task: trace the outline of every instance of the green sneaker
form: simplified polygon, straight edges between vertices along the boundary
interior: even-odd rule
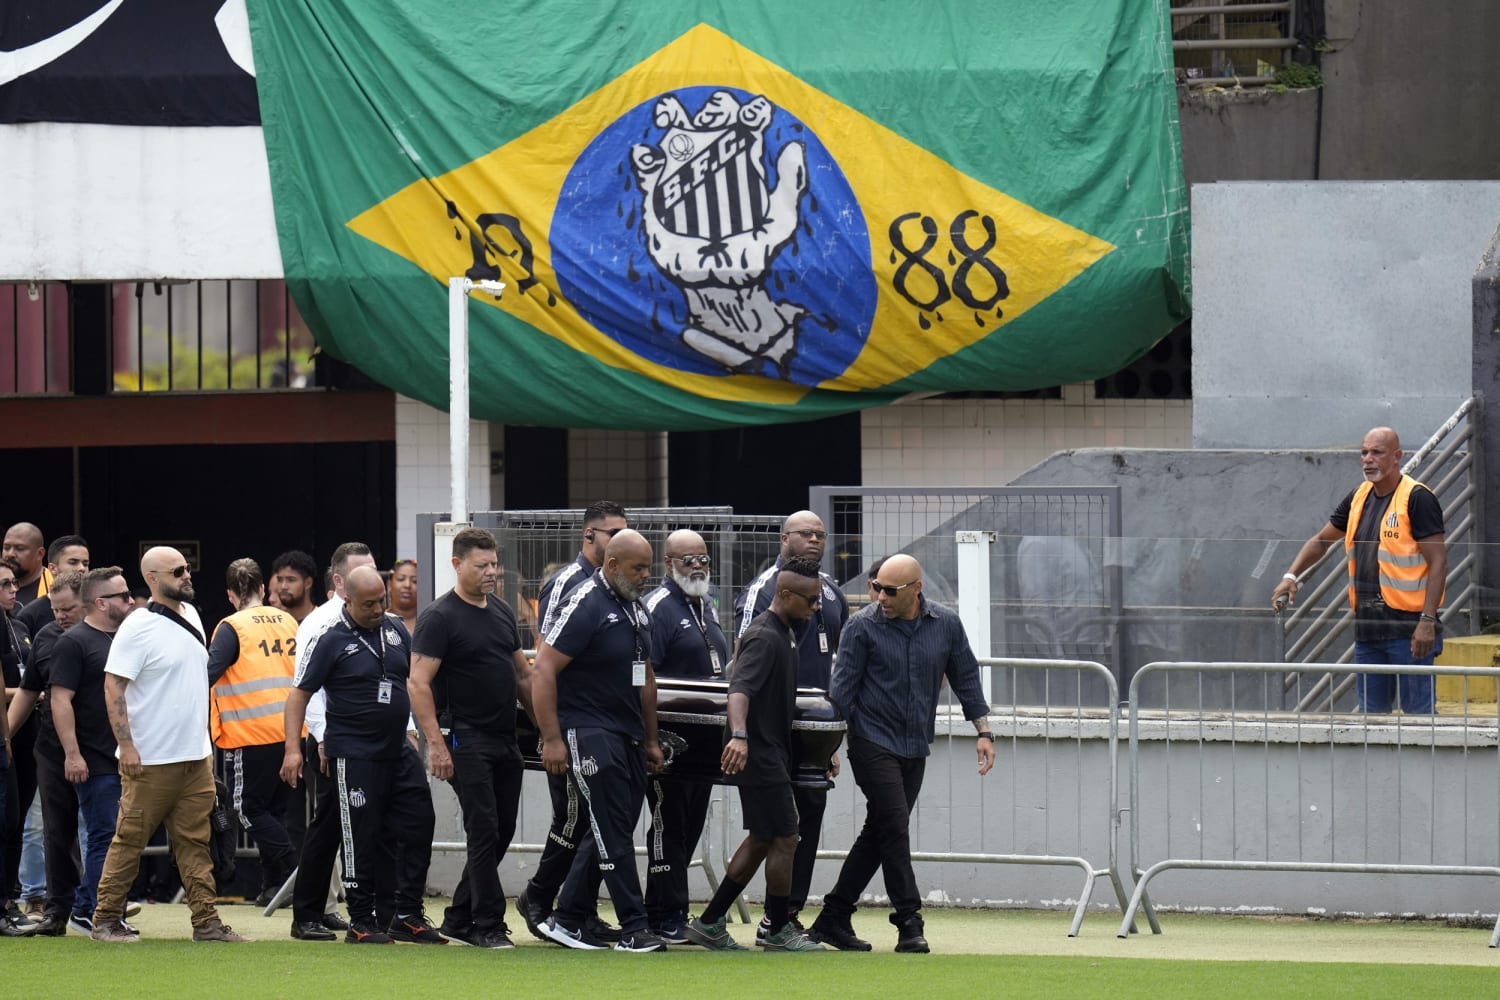
[[[700,918],[694,918],[688,925],[684,934],[688,942],[710,950],[727,951],[742,951],[747,949],[737,943],[727,931],[724,918],[715,923],[706,923]]]
[[[781,929],[765,938],[763,948],[767,951],[796,952],[819,951],[826,950],[823,946],[808,936],[806,932],[798,929],[794,922],[788,921]]]

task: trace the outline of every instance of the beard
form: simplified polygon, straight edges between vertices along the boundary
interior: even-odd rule
[[[680,572],[674,565],[670,570],[671,577],[687,596],[698,599],[706,597],[711,587],[711,581],[706,577],[700,580],[694,580],[691,575]]]
[[[620,597],[628,601],[636,601],[640,596],[640,588],[622,573],[611,582],[613,587]]]

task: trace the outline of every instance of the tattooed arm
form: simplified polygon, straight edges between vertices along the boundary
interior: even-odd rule
[[[104,677],[106,708],[112,731],[119,748],[119,770],[121,775],[137,776],[143,773],[139,753],[133,742],[126,704],[126,691],[129,681],[118,675],[106,673]]]

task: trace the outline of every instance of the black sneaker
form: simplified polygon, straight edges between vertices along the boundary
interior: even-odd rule
[[[829,945],[838,950],[867,952],[872,950],[871,944],[855,935],[850,922],[847,918],[841,919],[830,917],[825,910],[814,922],[807,932],[812,940]]]
[[[345,942],[352,944],[393,944],[392,938],[382,930],[378,926],[373,920],[353,920],[345,934]]]
[[[501,928],[481,932],[476,929],[465,941],[470,945],[475,947],[493,949],[508,949],[516,947],[509,935],[508,928],[502,926]]]
[[[603,920],[597,913],[590,916],[585,922],[585,928],[598,940],[608,943],[613,943],[621,940],[621,931]]]
[[[94,927],[91,915],[74,913],[68,919],[68,927],[76,932],[91,937]]]
[[[30,921],[9,911],[0,912],[0,936],[13,937],[31,936],[37,933],[41,925]]]
[[[390,939],[397,942],[421,944],[446,945],[448,941],[430,922],[423,911],[412,915],[394,917],[387,929]]]
[[[541,929],[551,914],[549,907],[533,902],[530,896],[529,885],[516,897],[516,908],[521,915],[530,933],[541,940],[548,941],[552,940]]]
[[[569,948],[581,950],[603,950],[608,948],[607,944],[594,936],[586,925],[576,930],[567,927],[558,921],[554,914],[540,928],[547,939]]]
[[[687,923],[686,915],[679,913],[662,919],[657,924],[651,928],[652,933],[668,945],[680,945],[689,943],[686,935]]]
[[[622,933],[620,939],[614,946],[614,950],[621,952],[640,953],[646,953],[667,950],[667,944],[655,933],[649,930],[642,930],[628,933]]]
[[[476,933],[476,928],[472,921],[460,924],[454,922],[446,917],[444,921],[438,928],[438,933],[448,939],[468,943],[470,937]]]
[[[337,911],[326,912],[319,918],[319,922],[327,929],[334,932],[343,931],[347,931],[351,928],[349,922],[343,919]]]

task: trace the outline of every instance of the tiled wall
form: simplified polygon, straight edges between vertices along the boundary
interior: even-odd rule
[[[448,414],[411,399],[396,395],[396,457],[397,559],[415,554],[415,519],[418,514],[447,511],[451,502]],[[491,471],[491,424],[471,420],[469,448],[470,463],[468,501],[470,510],[489,510],[492,494]]]
[[[862,416],[861,457],[864,486],[1004,485],[1057,451],[1088,447],[1191,448],[1192,403],[1186,400],[1096,400],[1092,383],[1064,387],[1062,400],[925,400],[865,411]]]
[[[569,431],[568,446],[569,472],[568,493],[571,507],[582,508],[600,499],[612,500],[626,507],[657,507],[666,505],[668,489],[667,464],[667,438],[665,433],[594,429],[574,429]]]

